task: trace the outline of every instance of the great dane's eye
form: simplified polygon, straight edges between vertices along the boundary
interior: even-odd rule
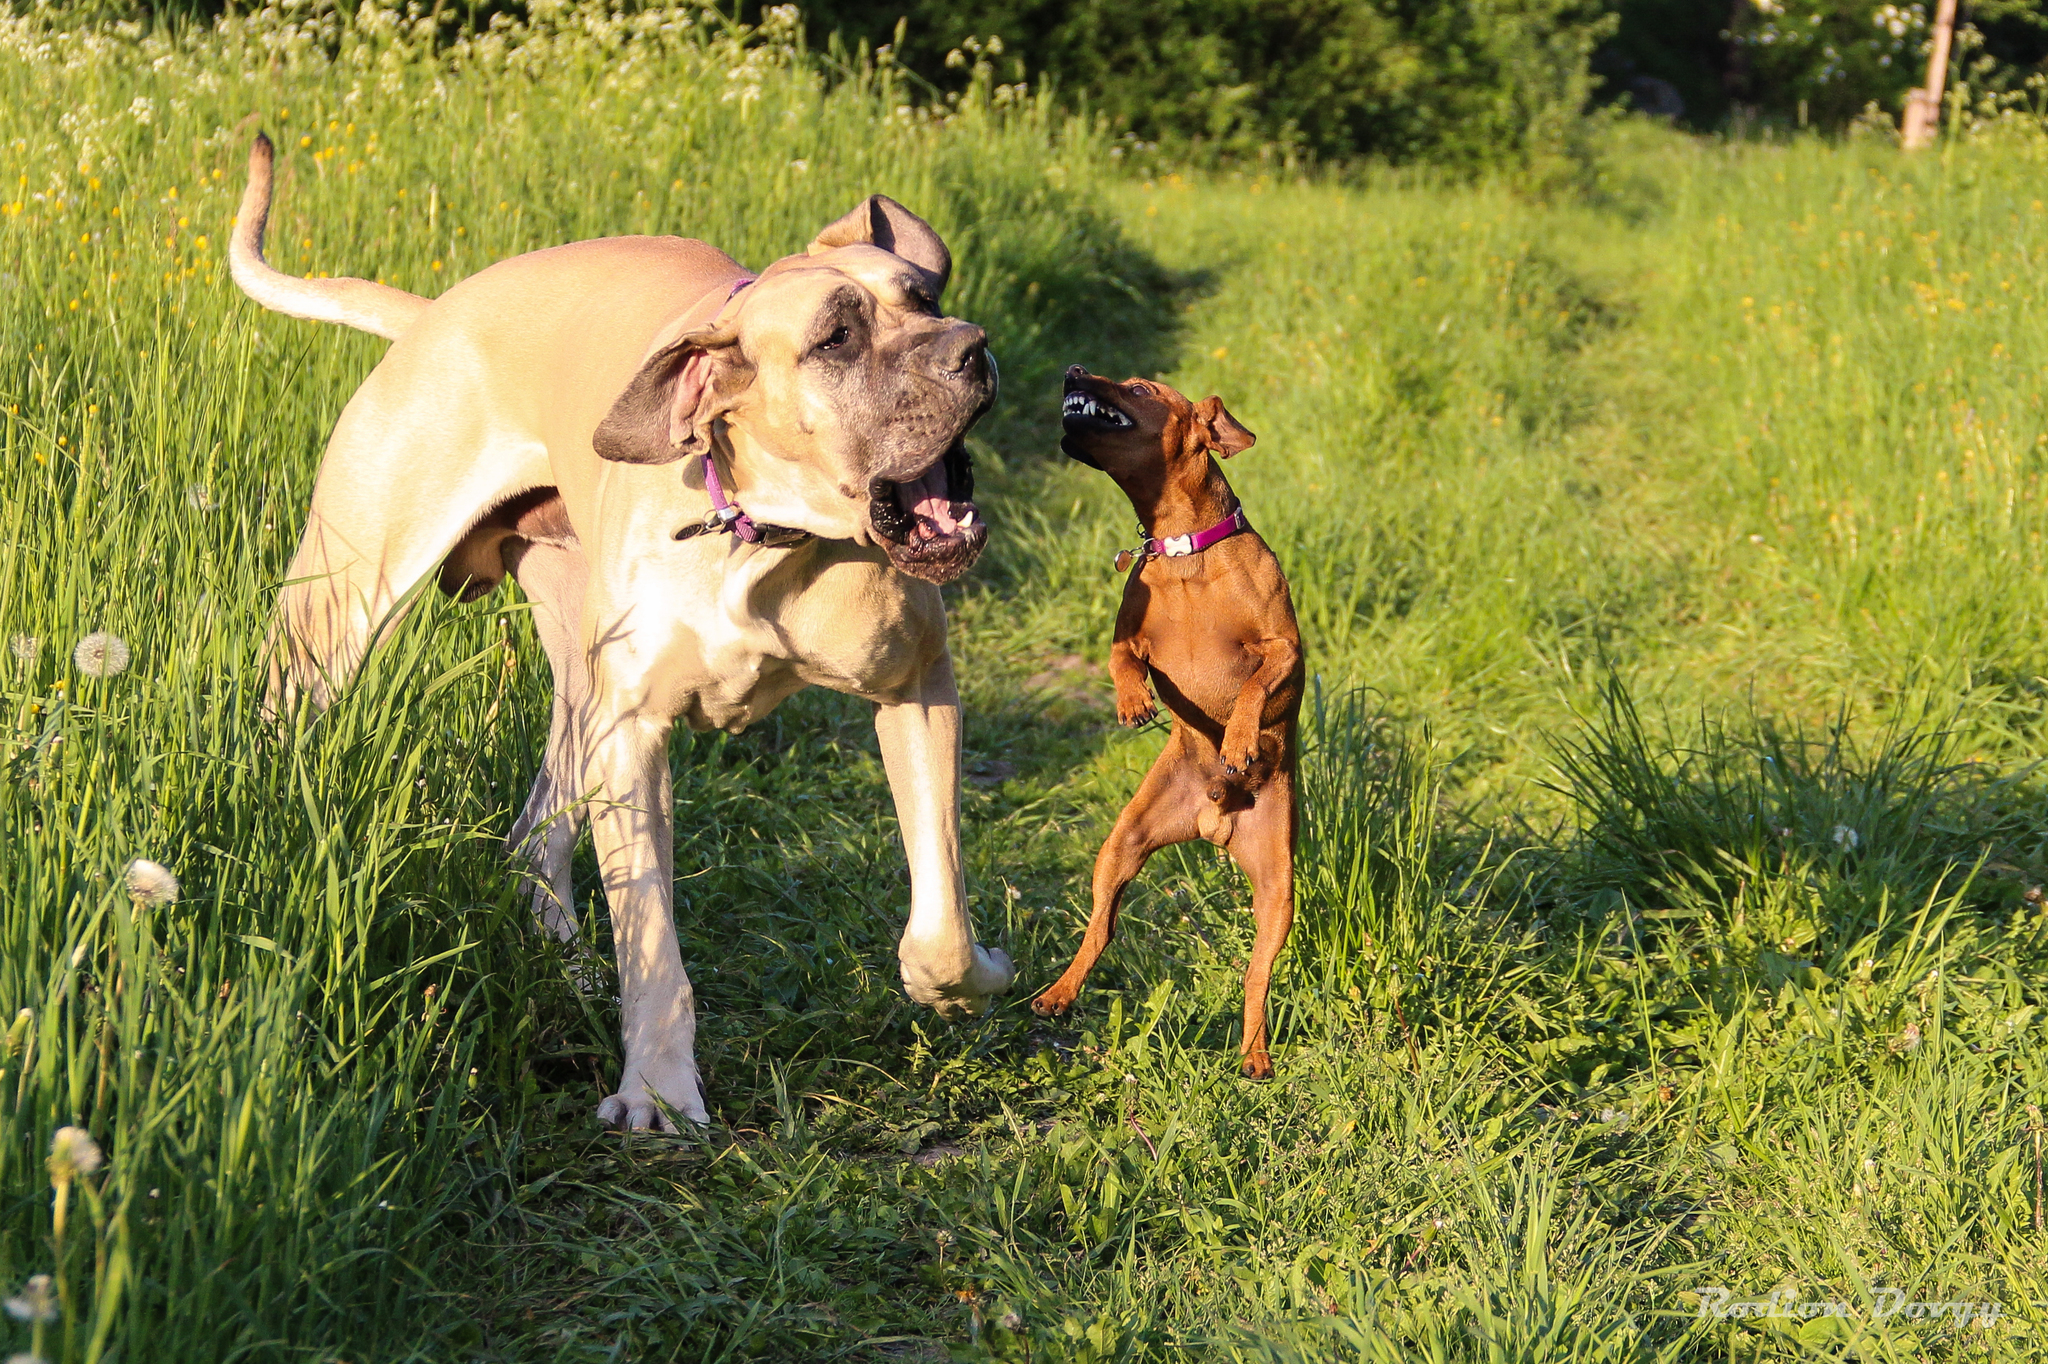
[[[821,352],[835,350],[844,345],[850,339],[850,330],[847,325],[841,324],[823,341],[818,344],[816,349]]]
[[[1140,396],[1149,397],[1153,396],[1153,390],[1149,385],[1141,384],[1133,384],[1130,391],[1135,395]]]

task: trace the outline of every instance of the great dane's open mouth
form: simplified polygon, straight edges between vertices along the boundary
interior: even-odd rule
[[[901,481],[877,478],[870,485],[870,524],[895,567],[913,577],[940,584],[955,580],[973,565],[987,541],[988,529],[973,501],[973,463],[963,441],[958,441],[916,479]]]

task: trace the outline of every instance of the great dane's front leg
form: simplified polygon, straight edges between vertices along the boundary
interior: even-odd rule
[[[675,1127],[656,1101],[664,1102],[694,1123],[707,1119],[694,1057],[695,1010],[692,987],[681,961],[673,913],[673,857],[671,783],[667,753],[670,722],[632,713],[614,717],[593,717],[586,737],[593,794],[589,805],[593,838],[611,915],[619,969],[624,1063],[618,1091],[600,1103],[599,1120],[633,1129]]]
[[[959,699],[949,657],[943,653],[919,681],[910,699],[877,705],[876,728],[902,832],[911,878],[911,909],[899,949],[901,976],[910,997],[952,1019],[981,1012],[991,996],[1009,987],[1016,973],[1006,952],[977,944],[966,904],[960,840],[959,781],[961,722]]]

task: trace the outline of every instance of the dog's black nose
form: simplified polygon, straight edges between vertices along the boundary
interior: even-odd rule
[[[1065,372],[1066,379],[1070,382],[1077,382],[1088,377],[1088,373],[1082,365],[1072,364]]]
[[[937,345],[934,359],[940,371],[949,376],[958,376],[975,362],[985,357],[987,336],[984,330],[972,324],[960,323],[948,329]]]

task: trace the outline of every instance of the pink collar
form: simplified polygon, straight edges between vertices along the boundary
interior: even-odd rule
[[[1115,571],[1126,571],[1132,564],[1154,556],[1184,557],[1199,553],[1232,536],[1252,529],[1240,505],[1223,521],[1197,532],[1165,538],[1146,538],[1138,548],[1118,551],[1115,561]]]

